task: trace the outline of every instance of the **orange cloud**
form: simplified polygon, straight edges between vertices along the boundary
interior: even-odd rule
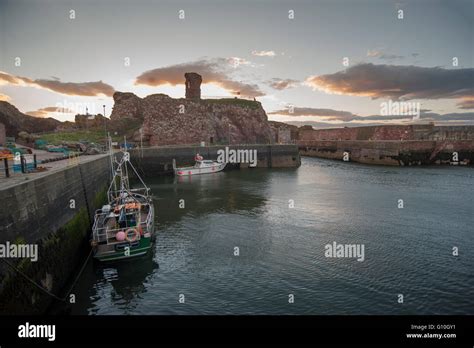
[[[458,103],[457,104],[460,109],[474,109],[474,97],[469,97],[465,98],[462,98],[460,102]]]
[[[219,58],[208,60],[203,59],[198,61],[174,65],[169,66],[146,71],[137,77],[135,81],[135,85],[159,86],[168,84],[173,85],[181,85],[185,83],[184,74],[187,72],[195,72],[201,75],[204,83],[210,83],[215,84],[229,91],[231,94],[252,97],[256,97],[265,95],[257,85],[245,83],[235,79],[230,75],[234,69],[231,69],[243,64],[247,65],[247,61],[234,57],[229,59],[223,58]],[[236,66],[236,62],[240,63]]]
[[[74,111],[66,108],[56,107],[45,107],[34,111],[30,111],[26,112],[26,114],[32,116],[41,118],[50,117],[50,113],[74,113]]]
[[[38,79],[34,80],[27,78],[13,75],[0,71],[0,85],[9,84],[11,85],[26,86],[41,88],[63,94],[77,96],[97,96],[99,95],[112,96],[115,91],[113,87],[101,81],[76,83],[74,82],[62,82],[58,80]]]
[[[474,99],[474,69],[445,69],[437,67],[429,68],[413,66],[379,65],[367,63],[354,66],[346,70],[331,74],[316,76],[310,76],[305,83],[315,89],[319,89],[329,93],[372,97],[370,98],[421,99],[463,98],[469,100]]]
[[[0,93],[0,101],[4,101],[8,102],[12,99],[9,96],[4,94]]]
[[[268,85],[273,88],[277,90],[282,90],[292,88],[297,86],[299,82],[299,81],[292,79],[288,79],[274,78],[269,81],[267,81]]]

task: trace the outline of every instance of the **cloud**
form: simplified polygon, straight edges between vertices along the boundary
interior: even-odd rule
[[[347,111],[342,111],[331,109],[318,108],[302,107],[287,107],[289,108],[274,111],[267,113],[270,115],[274,114],[292,116],[298,117],[299,116],[310,116],[326,118],[337,120],[350,120],[357,115]]]
[[[368,50],[367,53],[367,57],[378,58],[384,60],[388,60],[401,59],[405,58],[404,56],[392,54],[384,53],[383,51],[379,50]]]
[[[135,81],[135,85],[159,86],[168,84],[173,85],[183,85],[185,80],[183,75],[187,72],[195,72],[199,74],[203,77],[203,83],[213,83],[227,90],[232,94],[253,97],[263,96],[265,94],[259,89],[258,85],[245,83],[237,80],[231,76],[232,72],[236,69],[232,69],[237,58],[224,58],[204,59],[196,61],[164,67],[146,71],[137,77]]]
[[[460,109],[474,109],[474,97],[465,97],[467,98],[462,98],[460,102],[458,103],[457,104]]]
[[[115,91],[113,87],[100,81],[92,82],[75,83],[69,82],[62,82],[54,80],[35,80],[35,84],[39,86],[62,94],[80,96],[97,96],[99,95],[112,96]]]
[[[0,101],[4,101],[8,102],[12,99],[9,96],[4,94],[0,93]]]
[[[274,51],[270,50],[266,51],[267,50],[263,50],[259,51],[255,50],[251,52],[253,54],[251,55],[262,57],[272,57],[276,56],[276,53]]]
[[[15,85],[28,85],[34,83],[34,81],[30,79],[23,77],[22,77],[11,75],[5,72],[0,71],[0,85],[8,85],[6,84]]]
[[[29,78],[12,75],[5,72],[0,72],[0,85],[8,84],[10,85],[25,86],[41,88],[63,94],[75,96],[97,96],[99,95],[112,96],[115,91],[113,87],[101,81],[89,82],[82,82],[78,83],[72,82],[62,82],[56,78],[52,79],[38,79],[34,80]]]
[[[239,67],[241,65],[246,65],[253,66],[253,64],[249,61],[243,58],[237,57],[231,57],[226,59],[229,64],[230,65],[235,68]]]
[[[448,70],[437,67],[428,68],[413,66],[381,65],[375,65],[368,62],[351,67],[346,70],[331,74],[316,76],[310,76],[305,83],[315,89],[319,89],[331,93],[370,97],[374,99],[381,98],[390,98],[407,100],[412,99],[470,98],[474,98],[474,68]]]
[[[387,122],[394,121],[409,121],[413,120],[413,115],[381,115],[359,116],[348,111],[344,111],[331,109],[327,109],[304,107],[294,107],[291,113],[289,108],[273,111],[268,113],[268,115],[278,115],[293,116],[297,117],[302,116],[306,116],[315,117],[316,120],[325,120],[342,122],[379,121]],[[432,121],[459,121],[474,122],[474,112],[439,114],[427,109],[420,109],[420,119]],[[306,122],[304,121],[294,121],[297,122]]]
[[[74,111],[66,108],[58,107],[45,107],[34,111],[30,111],[26,112],[26,114],[31,116],[43,118],[48,117],[50,117],[50,113],[74,113]]]
[[[387,123],[381,122],[350,122],[332,123],[326,122],[304,121],[283,121],[285,123],[299,127],[308,125],[318,129],[342,128],[343,127],[359,127],[378,126],[387,125]],[[458,125],[474,125],[474,121],[464,121],[460,122],[454,121],[439,121],[434,123],[437,125],[451,126]],[[411,124],[408,122],[398,122],[398,124]]]
[[[291,88],[296,87],[299,82],[298,80],[290,79],[274,78],[266,82],[271,87],[278,90],[282,90]]]

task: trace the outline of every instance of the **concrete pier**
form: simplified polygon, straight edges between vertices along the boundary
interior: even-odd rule
[[[14,265],[26,275],[52,293],[59,296],[67,283],[75,273],[75,269],[81,265],[90,250],[88,239],[95,209],[99,208],[106,200],[106,191],[110,178],[110,163],[108,155],[98,155],[94,156],[81,156],[76,162],[65,160],[61,165],[55,164],[48,172],[25,174],[10,178],[2,178],[0,185],[0,199],[2,206],[0,213],[0,244],[29,244],[38,246],[38,259],[35,263],[29,259],[7,259],[8,262]],[[44,313],[54,299],[37,288],[12,269],[0,259],[0,313],[31,314]]]

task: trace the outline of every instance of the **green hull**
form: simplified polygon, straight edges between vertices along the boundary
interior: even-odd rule
[[[128,252],[125,250],[118,250],[104,251],[100,250],[100,246],[96,251],[94,255],[95,259],[102,262],[128,259],[136,257],[145,255],[151,248],[151,237],[146,238],[141,238],[138,245],[134,247],[130,248]]]

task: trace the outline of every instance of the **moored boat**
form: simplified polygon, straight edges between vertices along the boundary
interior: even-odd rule
[[[109,202],[96,211],[92,232],[93,257],[100,261],[110,261],[130,258],[144,255],[151,249],[154,230],[154,208],[149,188],[145,184],[133,166],[130,162],[130,153],[123,151],[121,160],[111,159],[118,165],[113,171],[113,177],[107,192]],[[141,183],[141,187],[132,189],[129,185],[129,167],[135,174]]]
[[[173,162],[174,170],[175,175],[180,176],[196,175],[205,174],[215,173],[221,171],[226,167],[226,163],[222,163],[210,160],[205,160],[199,153],[195,157],[195,165],[191,167],[182,167],[176,168],[174,160]]]

